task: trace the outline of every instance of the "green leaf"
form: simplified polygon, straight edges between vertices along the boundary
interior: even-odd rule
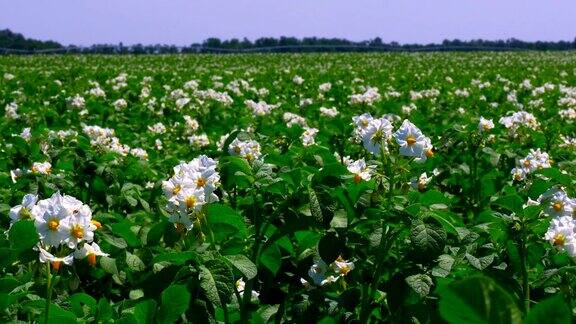
[[[508,195],[497,199],[494,203],[494,204],[502,207],[517,214],[517,215],[521,215],[522,213],[524,201],[520,196],[516,195]]]
[[[153,260],[153,263],[165,262],[166,261],[176,265],[181,265],[185,263],[190,260],[195,260],[197,257],[195,252],[191,251],[187,251],[183,252],[173,252],[165,253],[155,256]]]
[[[126,251],[126,263],[131,270],[134,271],[141,271],[145,270],[145,265],[142,261],[138,256]]]
[[[426,274],[417,274],[408,277],[405,279],[408,285],[421,297],[426,297],[429,293],[433,283],[432,279]]]
[[[326,235],[321,238],[318,244],[318,251],[320,256],[325,263],[329,264],[336,260],[342,253],[344,249],[344,244],[343,239],[339,238],[336,234],[332,232],[328,232]]]
[[[516,300],[494,281],[487,277],[479,276],[464,279],[451,283],[439,290],[440,299],[439,308],[441,316],[449,323],[513,323],[511,324],[521,323],[522,314],[517,305]]]
[[[108,300],[104,298],[101,298],[98,303],[98,311],[97,322],[104,322],[112,318],[113,314],[113,310]]]
[[[124,222],[112,224],[111,227],[113,233],[123,238],[130,247],[137,247],[140,245],[140,241],[138,237],[130,228],[130,223],[126,221],[122,221]]]
[[[453,265],[455,261],[453,257],[449,255],[445,254],[438,256],[438,266],[434,267],[432,270],[432,275],[438,277],[445,277],[449,275]]]
[[[161,305],[159,309],[158,314],[157,322],[164,323],[171,323],[177,321],[181,315],[185,313],[189,306],[190,301],[191,297],[189,291],[185,286],[181,285],[171,285],[162,292],[161,297]]]
[[[443,251],[447,237],[446,231],[442,227],[435,219],[427,219],[427,221],[417,220],[413,222],[410,236],[413,247],[415,251],[418,255],[427,259],[436,257]]]
[[[154,316],[156,312],[157,303],[153,300],[146,300],[137,304],[134,309],[134,316],[138,324],[150,324],[154,323]]]
[[[87,294],[83,293],[77,293],[69,297],[71,309],[77,317],[81,318],[89,314],[95,313],[97,309],[97,301],[91,296]],[[89,312],[85,312],[84,306],[90,310]]]
[[[257,268],[255,264],[249,259],[243,255],[233,255],[224,257],[237,269],[245,276],[247,280],[253,279],[257,274]]]
[[[211,302],[217,307],[221,307],[229,301],[234,291],[233,275],[231,270],[225,261],[221,260],[210,260],[204,263],[206,264],[200,266],[200,286],[208,299]]]
[[[216,203],[208,205],[206,212],[206,219],[210,228],[213,231],[215,240],[219,242],[226,240],[233,236],[244,238],[247,236],[247,230],[244,218],[233,209],[226,205]]]
[[[465,257],[472,266],[479,270],[483,270],[489,266],[494,260],[495,256],[494,254],[490,254],[486,256],[478,258],[468,253],[466,253]]]
[[[118,274],[118,270],[116,265],[116,261],[114,258],[110,258],[105,256],[100,257],[100,264],[103,270],[104,270],[109,273],[114,274]]]
[[[527,324],[554,323],[562,324],[565,323],[567,324],[572,323],[572,316],[569,308],[563,299],[561,294],[559,294],[540,302],[533,307],[528,314],[526,321]]]
[[[16,250],[23,251],[31,249],[38,243],[39,237],[35,227],[34,222],[27,220],[22,220],[14,223],[11,227],[9,231],[9,239],[11,248]]]

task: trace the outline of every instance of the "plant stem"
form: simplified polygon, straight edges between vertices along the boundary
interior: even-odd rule
[[[52,294],[51,285],[51,273],[50,262],[46,262],[46,270],[47,278],[46,291],[47,297],[46,295],[45,315],[45,324],[48,324],[49,320],[49,313],[51,301],[51,292]]]
[[[525,230],[524,223],[522,223],[521,237],[520,248],[520,257],[522,277],[522,288],[524,296],[524,303],[526,312],[528,312],[530,308],[530,295],[528,275],[527,267],[526,262],[527,255]]]

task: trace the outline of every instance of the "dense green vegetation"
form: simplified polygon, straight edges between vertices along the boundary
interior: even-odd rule
[[[505,323],[572,322],[575,307],[576,198],[576,54],[565,53],[330,54],[114,56],[0,56],[0,106],[6,107],[0,121],[0,225],[7,234],[0,236],[0,319],[4,322],[119,322],[123,323],[212,322],[323,322]]]

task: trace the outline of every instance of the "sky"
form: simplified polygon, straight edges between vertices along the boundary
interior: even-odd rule
[[[122,42],[126,45],[137,43],[187,45],[212,37],[224,39],[247,37],[252,40],[261,37],[295,36],[299,38],[312,36],[345,38],[356,41],[380,37],[385,42],[396,41],[402,43],[438,43],[445,39],[502,39],[515,38],[528,41],[542,40],[546,41],[571,40],[576,39],[576,0],[0,0],[0,29],[8,28],[27,37],[45,40],[54,40],[66,45],[115,44]]]

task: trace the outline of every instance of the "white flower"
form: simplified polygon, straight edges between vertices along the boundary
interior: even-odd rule
[[[365,128],[362,134],[362,141],[364,146],[370,153],[375,154],[379,154],[382,147],[384,144],[384,150],[387,151],[387,147],[386,142],[390,139],[392,135],[392,131],[393,127],[389,120],[385,118],[379,118],[370,120],[368,127]]]
[[[133,148],[131,149],[130,150],[130,154],[141,159],[146,160],[148,159],[148,154],[144,149],[140,148]]]
[[[301,138],[302,142],[304,146],[310,146],[315,144],[315,137],[319,131],[319,129],[306,127],[300,138]]]
[[[481,133],[488,131],[494,128],[494,124],[492,120],[490,119],[485,119],[485,118],[481,116],[480,119],[478,127],[478,131]]]
[[[36,195],[28,194],[23,197],[21,205],[14,206],[10,210],[9,215],[11,219],[11,224],[19,220],[24,219],[32,219],[33,217],[31,212],[33,207],[36,203],[38,199]]]
[[[26,128],[25,127],[20,135],[21,138],[27,141],[29,141],[30,140],[32,135],[31,134],[31,128],[29,127]]]
[[[94,242],[91,244],[84,243],[82,248],[75,251],[74,254],[74,258],[79,259],[87,258],[90,265],[93,266],[96,264],[96,257],[99,256],[108,256],[109,254],[103,252],[97,243]]]
[[[297,75],[295,76],[294,76],[293,80],[292,80],[295,84],[300,85],[304,82],[304,79],[301,77]]]
[[[331,108],[320,107],[320,114],[327,117],[332,118],[336,117],[339,113],[337,109],[335,107]]]
[[[158,134],[162,134],[166,132],[166,127],[160,122],[157,123],[151,126],[148,126],[148,130],[153,133]]]
[[[283,114],[283,119],[286,124],[287,127],[290,128],[294,125],[299,125],[303,127],[307,127],[307,125],[306,120],[302,117],[296,114],[288,112],[287,112]]]
[[[209,145],[210,143],[208,136],[206,134],[202,134],[200,135],[193,135],[189,137],[188,138],[191,145],[198,147],[205,147]]]
[[[52,170],[51,168],[52,168],[51,164],[48,162],[41,162],[43,163],[38,162],[34,162],[31,169],[31,172],[37,174],[50,174]]]
[[[544,205],[544,212],[551,216],[555,217],[568,216],[573,216],[576,209],[576,200],[572,199],[568,196],[564,190],[555,188],[552,188],[545,192],[538,198],[538,202]]]
[[[259,159],[261,156],[261,148],[259,143],[253,140],[242,141],[237,138],[230,143],[228,150],[231,155],[239,156],[245,159],[250,162],[251,161]]]
[[[318,89],[320,93],[325,93],[331,90],[332,86],[333,85],[329,82],[324,83],[320,84]]]
[[[432,179],[432,177],[428,177],[426,173],[427,172],[425,172],[421,174],[418,179],[413,179],[410,184],[415,189],[420,190],[418,191],[423,191],[425,190],[427,185]]]
[[[332,270],[342,276],[346,276],[350,271],[354,269],[354,264],[353,262],[349,262],[345,260],[340,256],[331,264]]]
[[[121,99],[116,100],[113,104],[116,110],[121,110],[127,107],[127,103],[125,99],[121,98]]]
[[[326,273],[328,269],[327,265],[323,260],[318,258],[311,267],[308,272],[308,274],[314,283],[315,284],[319,286],[323,284],[322,283],[326,278]]]
[[[409,121],[408,120],[404,120],[400,128],[393,135],[397,143],[400,147],[400,154],[404,156],[421,157],[426,156],[425,148],[429,145],[429,141],[416,126]]]
[[[367,165],[364,159],[359,159],[359,160],[351,162],[347,165],[348,171],[354,174],[354,183],[358,183],[363,180],[365,181],[369,181],[375,172],[376,166],[372,165]]]
[[[74,257],[73,253],[70,254],[64,257],[57,257],[50,253],[46,250],[41,247],[38,247],[39,253],[39,261],[42,263],[50,262],[55,270],[59,269],[61,263],[64,263],[66,265],[71,265],[73,262]]]
[[[92,238],[94,233],[88,233],[95,229],[90,221],[92,216],[90,208],[75,198],[67,195],[62,196],[59,192],[53,194],[50,198],[38,201],[31,211],[35,220],[35,224],[41,240],[44,246],[58,246],[65,243],[71,246],[85,238]]]
[[[241,278],[236,281],[235,286],[238,293],[242,295],[245,289],[245,283],[243,279]],[[254,299],[258,299],[259,297],[259,293],[256,291],[252,290],[251,293],[251,298]]]
[[[563,216],[559,217],[553,218],[547,231],[544,237],[549,242],[558,249],[562,251],[566,251],[571,257],[576,257],[576,239],[575,234],[576,228],[575,220],[570,216]]]
[[[18,113],[17,112],[18,108],[18,104],[17,104],[14,102],[11,103],[6,105],[5,108],[5,114],[8,119],[17,119],[20,117]]]

